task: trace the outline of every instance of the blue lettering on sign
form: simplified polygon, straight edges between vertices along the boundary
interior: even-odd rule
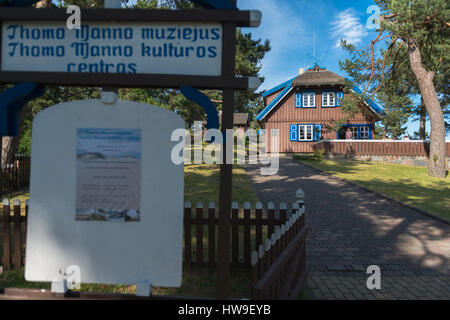
[[[22,40],[56,40],[54,39],[60,40],[65,38],[65,28],[27,28],[22,25],[11,25],[6,28],[8,37],[8,39],[12,40],[16,38]]]
[[[101,27],[85,24],[79,29],[69,31],[62,27],[43,26],[39,27],[16,24],[5,26],[6,44],[4,49],[9,57],[27,57],[32,58],[53,57],[57,58],[68,57],[71,61],[66,64],[66,72],[113,73],[124,73],[133,74],[137,73],[137,63],[132,62],[133,57],[172,58],[186,58],[209,59],[218,58],[219,48],[211,41],[220,42],[222,36],[220,27],[202,26],[193,25],[186,27],[178,25],[141,27],[137,28],[129,27]],[[118,63],[116,58],[123,58],[122,62]],[[66,42],[57,42],[67,38]],[[112,62],[108,58],[114,58]]]

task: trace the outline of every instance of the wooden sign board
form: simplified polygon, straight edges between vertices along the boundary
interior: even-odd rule
[[[67,12],[63,9],[2,8],[0,15],[1,28],[0,37],[0,83],[14,83],[25,81],[53,85],[140,87],[178,88],[183,85],[197,88],[214,89],[247,89],[253,85],[248,78],[231,75],[227,72],[229,60],[234,58],[234,51],[228,44],[235,41],[233,27],[257,26],[260,22],[261,13],[257,11],[219,10],[159,10],[95,9],[81,10],[81,29],[69,30],[66,26]]]
[[[145,74],[159,74],[217,76],[221,76],[222,50],[222,25],[211,23],[117,23],[113,24],[94,22],[83,24],[80,29],[68,30],[64,22],[45,21],[35,22],[12,21],[2,24],[2,71],[57,72],[82,73]]]
[[[81,283],[132,284],[148,281],[154,286],[181,286],[183,217],[184,166],[172,164],[171,155],[173,146],[180,142],[171,142],[171,135],[174,129],[185,127],[184,121],[176,114],[156,106],[127,101],[120,101],[107,105],[98,100],[84,100],[60,104],[44,110],[35,117],[33,124],[31,177],[30,188],[30,207],[27,236],[25,278],[29,281],[54,281],[70,266],[78,266],[81,272]]]

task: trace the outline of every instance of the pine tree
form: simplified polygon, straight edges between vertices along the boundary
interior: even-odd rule
[[[410,84],[410,94],[415,92],[408,75],[413,75],[422,98],[425,108],[430,120],[430,150],[428,166],[428,172],[430,176],[446,178],[446,160],[445,137],[446,129],[444,115],[448,113],[448,89],[450,38],[450,6],[447,0],[374,0],[380,7],[382,14],[380,18],[381,27],[377,36],[367,49],[352,53],[359,58],[361,63],[349,61],[344,64],[349,70],[350,77],[363,84],[365,89],[358,99],[364,99],[368,93],[374,98],[376,93],[394,83],[389,81],[391,76],[398,79],[403,71],[404,81]],[[375,48],[377,44],[384,43],[383,40],[388,41],[380,55],[376,55]],[[343,44],[348,49],[355,50],[351,45]]]

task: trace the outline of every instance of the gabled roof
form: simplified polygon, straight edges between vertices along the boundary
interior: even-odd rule
[[[328,70],[319,70],[317,71],[309,70],[295,78],[292,84],[294,87],[307,86],[317,86],[332,85],[330,86],[338,85],[342,85],[346,79]]]
[[[364,102],[367,104],[372,111],[378,115],[384,115],[385,113],[383,109],[379,106],[372,100],[365,100]],[[362,94],[363,92],[360,88],[355,85],[352,89],[354,91],[359,94]]]
[[[282,84],[285,84],[284,88],[273,101],[260,112],[255,119],[258,121],[262,120],[278,103],[292,88],[292,81],[297,77],[295,77]],[[280,88],[276,90],[271,89],[272,92],[275,92],[281,89],[281,85],[278,86],[274,88],[276,88],[280,87]]]
[[[294,87],[301,86],[310,86],[333,85],[342,85],[345,79],[342,77],[316,64],[310,68],[306,72],[291,79],[265,92],[262,97],[265,97],[278,91],[283,89],[275,98],[272,102],[268,105],[254,118],[258,121],[263,120],[270,112]],[[367,106],[377,115],[383,115],[384,113],[383,109],[377,105],[374,101],[366,101]],[[360,94],[362,93],[361,89],[354,85],[353,90]]]
[[[266,97],[274,93],[275,92],[279,91],[279,90],[284,88],[285,86],[289,84],[289,82],[290,82],[296,78],[297,77],[294,77],[285,82],[267,91],[262,94],[263,97]]]

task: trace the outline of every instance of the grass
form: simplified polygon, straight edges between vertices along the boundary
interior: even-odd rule
[[[200,165],[185,165],[185,201],[189,201],[195,206],[197,202],[203,202],[206,207],[211,200],[218,204],[219,191],[220,165],[215,165],[202,164]],[[181,288],[153,288],[153,294],[158,295],[168,295],[202,297],[209,297],[213,298],[215,295],[215,273],[205,269],[200,269],[187,273],[183,273],[183,282]],[[233,201],[237,201],[242,206],[244,202],[249,201],[253,206],[258,200],[253,191],[252,185],[243,168],[238,165],[234,165],[233,170]],[[249,298],[250,292],[250,275],[248,270],[239,270],[231,273],[229,284],[229,289],[230,297],[235,298]],[[50,283],[34,283],[25,281],[23,270],[18,271],[5,271],[0,276],[0,287],[31,288],[35,288],[50,289]],[[113,285],[83,284],[81,290],[90,292],[135,293],[135,286],[125,285]],[[25,200],[29,198],[29,194],[25,192],[10,193],[4,197],[11,200],[20,199],[23,207],[25,204]],[[0,204],[0,212],[2,212],[2,204]],[[193,244],[195,247],[195,240]]]
[[[189,165],[185,166],[185,188],[184,192],[186,201],[191,201],[193,206],[198,202],[203,202],[206,206],[211,200],[217,204],[218,204],[219,196],[219,191],[220,169],[219,165],[201,164],[203,165]],[[235,165],[233,167],[233,176],[232,197],[233,201],[237,201],[241,206],[247,201],[254,205],[258,200],[255,194],[251,183],[244,170],[241,166]]]
[[[421,167],[365,161],[339,160],[315,160],[313,156],[303,155],[294,155],[294,159],[298,160],[318,169],[332,174],[349,181],[390,197],[396,200],[425,210],[450,220],[450,178],[443,179],[435,178],[428,176],[427,168]]]

